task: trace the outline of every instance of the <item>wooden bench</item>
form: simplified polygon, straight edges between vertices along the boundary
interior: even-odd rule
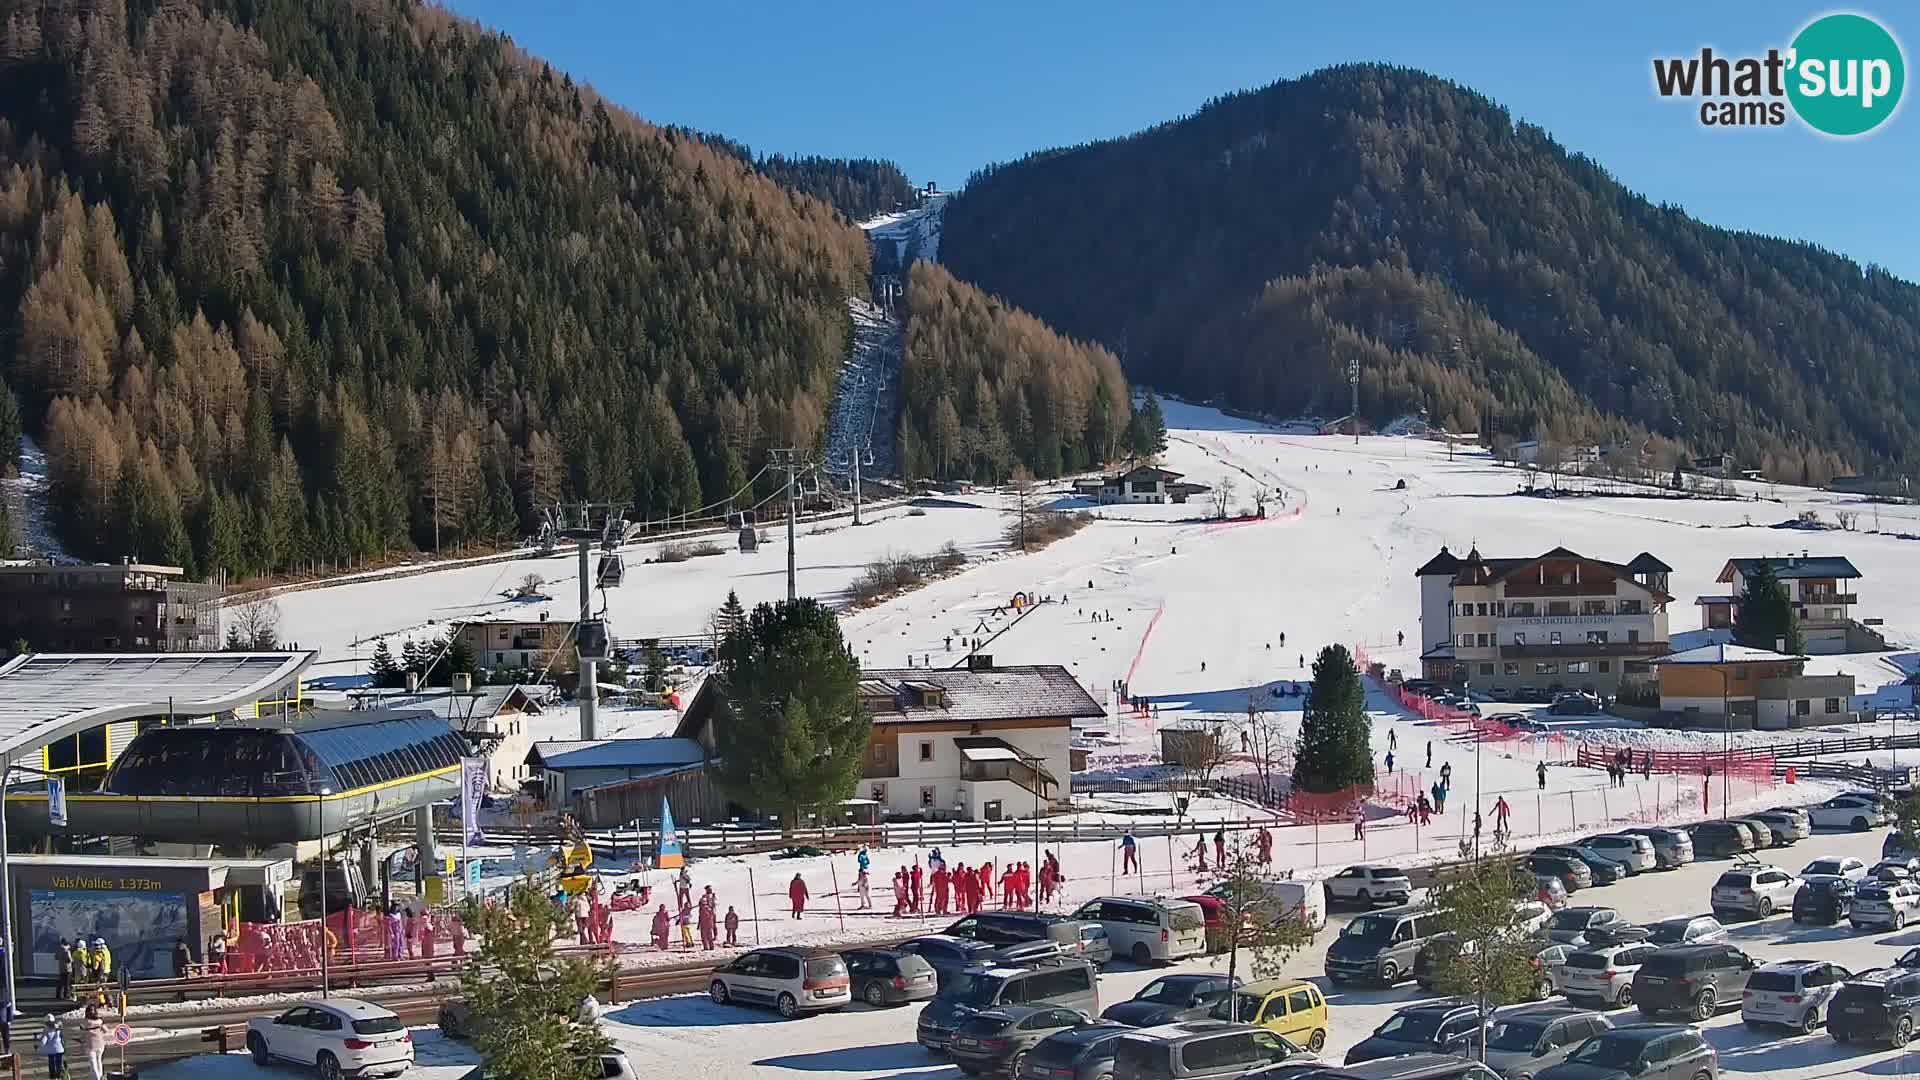
[[[212,1044],[218,1053],[224,1054],[235,1050],[244,1049],[246,1045],[247,1025],[242,1023],[223,1025],[204,1029],[201,1036],[201,1041]]]

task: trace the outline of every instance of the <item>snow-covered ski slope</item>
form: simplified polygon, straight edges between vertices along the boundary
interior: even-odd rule
[[[1801,552],[1847,555],[1862,572],[1860,615],[1884,618],[1891,633],[1920,626],[1920,541],[1864,532],[1768,529],[1808,508],[1832,522],[1836,509],[1861,510],[1859,529],[1875,529],[1874,514],[1852,497],[1797,488],[1737,485],[1763,501],[1658,500],[1616,497],[1541,499],[1513,495],[1522,477],[1478,454],[1448,459],[1445,446],[1411,438],[1282,435],[1212,410],[1170,402],[1168,467],[1211,486],[1232,476],[1242,504],[1256,481],[1288,494],[1267,521],[1237,524],[1182,522],[1206,514],[1205,504],[1095,507],[1100,519],[1080,534],[1031,555],[1007,556],[1000,538],[1008,520],[995,493],[944,497],[881,512],[866,526],[803,527],[797,550],[799,591],[833,602],[869,562],[886,554],[931,552],[950,540],[978,562],[965,572],[846,618],[846,637],[870,666],[901,666],[911,657],[951,662],[945,638],[997,635],[986,649],[1000,663],[1061,663],[1097,692],[1127,676],[1138,694],[1177,695],[1206,711],[1244,710],[1244,688],[1300,675],[1299,659],[1329,641],[1364,645],[1374,658],[1409,671],[1417,670],[1418,608],[1414,570],[1446,543],[1459,553],[1476,544],[1488,557],[1538,554],[1556,546],[1618,562],[1648,550],[1673,566],[1671,628],[1677,634],[1699,626],[1693,596],[1722,590],[1712,581],[1727,558]],[[281,598],[285,637],[323,651],[321,675],[358,671],[378,634],[438,634],[447,621],[484,613],[567,616],[575,603],[574,560],[555,556],[293,593]],[[626,583],[603,594],[616,637],[695,633],[731,589],[748,605],[785,596],[785,532],[775,527],[757,554],[727,553],[674,564],[644,564],[650,545],[628,548]],[[1864,691],[1897,678],[1898,669],[1879,656],[1815,657],[1809,672],[1852,671]],[[1066,598],[1015,623],[992,612],[1018,590]],[[514,603],[500,595],[529,572],[548,578],[552,602]],[[1880,507],[1879,529],[1920,535],[1920,507]],[[1910,639],[1894,658],[1912,665]]]

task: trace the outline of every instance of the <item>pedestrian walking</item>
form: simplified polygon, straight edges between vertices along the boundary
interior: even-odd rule
[[[730,905],[726,914],[724,922],[726,933],[725,946],[738,946],[737,934],[740,920],[734,907]]]
[[[1389,750],[1385,756],[1384,760],[1386,771],[1392,772],[1394,768],[1394,755],[1392,750]]]
[[[1429,769],[1433,767],[1433,750],[1432,741],[1428,740],[1426,746],[1426,763],[1425,767]]]
[[[949,888],[951,881],[951,875],[943,863],[937,863],[931,876],[932,901],[935,914],[943,916],[947,913]]]
[[[870,889],[870,876],[866,867],[862,866],[856,875],[855,884],[856,891],[859,899],[858,908],[863,910],[871,908]]]
[[[1122,861],[1121,870],[1122,874],[1134,872],[1138,864],[1135,838],[1130,827],[1124,834],[1120,841]]]
[[[1643,780],[1650,779],[1652,767],[1652,754],[1650,749],[1643,751],[1642,758],[1642,772]]]
[[[651,931],[651,941],[657,949],[664,951],[669,948],[669,938],[671,919],[664,901],[659,906],[652,920]]]
[[[1397,750],[1397,730],[1389,727],[1389,745],[1390,751]]]
[[[1440,770],[1440,778],[1442,786],[1450,789],[1450,783],[1453,769],[1450,762],[1443,764]]]
[[[1354,839],[1364,839],[1366,831],[1366,819],[1364,808],[1360,807],[1355,809],[1354,822]]]
[[[909,909],[917,914],[922,908],[922,894],[923,872],[917,856],[909,873]]]
[[[38,1039],[38,1049],[47,1060],[47,1073],[50,1080],[64,1080],[66,1074],[64,1065],[65,1049],[63,1035],[58,1016],[51,1013],[46,1016],[43,1029]]]
[[[908,888],[905,868],[898,869],[892,880],[892,889],[894,896],[893,917],[898,918],[904,917],[908,907]]]
[[[1224,870],[1226,863],[1226,840],[1223,828],[1217,828],[1213,838],[1216,865]]]
[[[228,946],[225,932],[217,932],[212,936],[207,949],[207,960],[210,970],[215,973],[224,974],[227,970],[227,958]],[[458,940],[463,942],[464,938],[463,932]]]
[[[1539,790],[1544,791],[1546,786],[1547,768],[1543,759],[1536,765],[1537,784]]]
[[[1269,832],[1263,825],[1256,834],[1259,861],[1261,866],[1265,867],[1271,864],[1273,838]]]
[[[1510,804],[1505,800],[1504,796],[1500,796],[1497,800],[1494,809],[1496,821],[1495,837],[1504,837],[1510,832],[1509,821],[1512,812]]]
[[[1473,837],[1476,843],[1478,842],[1482,832],[1482,816],[1479,810],[1476,809],[1473,818],[1472,826],[1473,830]]]
[[[187,977],[191,963],[191,950],[184,938],[177,940],[171,951],[171,959],[175,979],[183,979]]]
[[[680,931],[681,944],[683,948],[690,950],[694,947],[693,926],[693,904],[689,901],[683,901],[678,910],[676,921]]]
[[[858,850],[856,857],[857,870],[864,873],[870,869],[870,857],[868,849],[864,844]]]
[[[810,895],[807,887],[800,873],[796,872],[790,883],[788,891],[792,907],[792,915],[795,920],[800,919],[804,912],[806,902]]]
[[[1197,863],[1198,872],[1205,873],[1208,869],[1206,855],[1206,842],[1204,836],[1198,836],[1192,854]]]
[[[96,1004],[89,1004],[86,1008],[82,1025],[85,1049],[91,1073],[92,1080],[104,1080],[103,1056],[108,1036],[108,1028]]]

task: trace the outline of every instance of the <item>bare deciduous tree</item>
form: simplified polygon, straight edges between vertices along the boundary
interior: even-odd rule
[[[270,592],[264,594],[230,609],[226,634],[226,646],[229,651],[273,651],[279,647],[278,627],[282,611]]]
[[[1232,500],[1236,490],[1236,486],[1233,476],[1223,476],[1213,492],[1213,501],[1214,517],[1219,518],[1226,518],[1232,510]]]

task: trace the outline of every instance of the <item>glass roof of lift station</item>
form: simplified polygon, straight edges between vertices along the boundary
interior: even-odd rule
[[[466,741],[454,733],[443,718],[427,714],[411,714],[374,719],[357,712],[350,721],[305,723],[289,728],[219,725],[195,725],[151,728],[139,734],[117,760],[105,779],[103,791],[120,795],[228,797],[269,797],[337,795],[454,769],[468,752]]]

